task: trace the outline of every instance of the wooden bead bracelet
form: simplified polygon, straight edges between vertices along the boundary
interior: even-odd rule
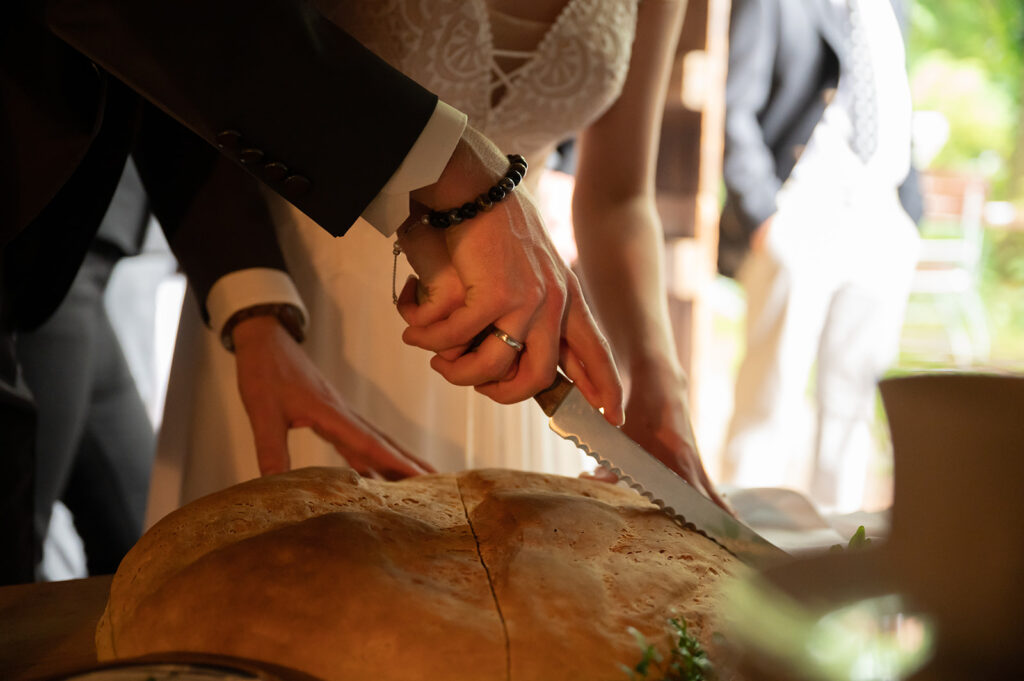
[[[435,210],[421,216],[421,222],[426,225],[430,225],[436,228],[444,229],[475,217],[481,212],[486,212],[492,209],[496,203],[503,201],[520,183],[526,175],[528,166],[524,157],[519,154],[507,155],[510,165],[509,169],[505,174],[496,184],[473,200],[460,206],[445,210]]]

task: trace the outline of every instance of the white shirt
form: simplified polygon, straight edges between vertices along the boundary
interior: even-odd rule
[[[906,177],[910,162],[910,129],[912,109],[909,86],[905,68],[905,49],[899,25],[889,0],[848,0],[858,2],[868,44],[875,90],[877,148],[865,163],[851,149],[852,124],[850,114],[854,99],[849,74],[849,59],[841,63],[837,88],[787,182],[800,182],[802,178],[813,178],[816,183],[823,177],[837,178],[856,183],[864,183],[874,188],[896,189]],[[849,10],[847,0],[825,0],[825,10],[834,14],[836,23],[846,24]]]

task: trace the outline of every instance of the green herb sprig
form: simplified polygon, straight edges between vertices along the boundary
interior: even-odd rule
[[[641,659],[634,667],[621,666],[629,681],[713,681],[714,675],[712,663],[698,640],[688,632],[686,622],[680,618],[670,618],[668,622],[672,636],[673,642],[667,661],[654,644],[649,643],[643,635],[632,627],[630,631],[643,652]]]
[[[858,550],[868,547],[871,543],[871,539],[866,536],[865,525],[860,525],[847,543],[846,549],[851,550]],[[836,544],[831,546],[829,550],[833,552],[845,550],[841,544]]]

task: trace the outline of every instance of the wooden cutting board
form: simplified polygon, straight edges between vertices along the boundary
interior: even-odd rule
[[[94,633],[98,620],[104,609],[113,576],[100,576],[83,579],[0,587],[0,679],[7,681],[27,681],[68,672],[96,664]]]

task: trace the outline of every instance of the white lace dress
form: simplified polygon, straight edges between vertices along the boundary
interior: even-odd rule
[[[531,163],[528,185],[535,191],[546,158],[555,146],[598,118],[618,97],[626,76],[636,22],[637,0],[568,0],[552,24],[523,20],[497,12],[484,0],[345,0],[329,11],[331,18],[379,55],[460,110],[506,153],[523,153]],[[428,352],[403,345],[400,338],[404,324],[392,305],[392,242],[361,221],[337,240],[282,201],[278,206],[280,237],[288,265],[312,317],[305,349],[353,408],[409,450],[443,471],[492,466],[575,475],[586,467],[583,456],[548,430],[545,416],[532,401],[510,406],[499,405],[467,388],[450,385],[428,367]],[[258,476],[251,431],[236,390],[233,359],[199,320],[191,300],[185,302],[150,497],[150,523],[179,505],[233,483]],[[340,464],[334,449],[305,429],[289,435],[293,466]],[[397,275],[399,288],[411,271],[402,258]]]

